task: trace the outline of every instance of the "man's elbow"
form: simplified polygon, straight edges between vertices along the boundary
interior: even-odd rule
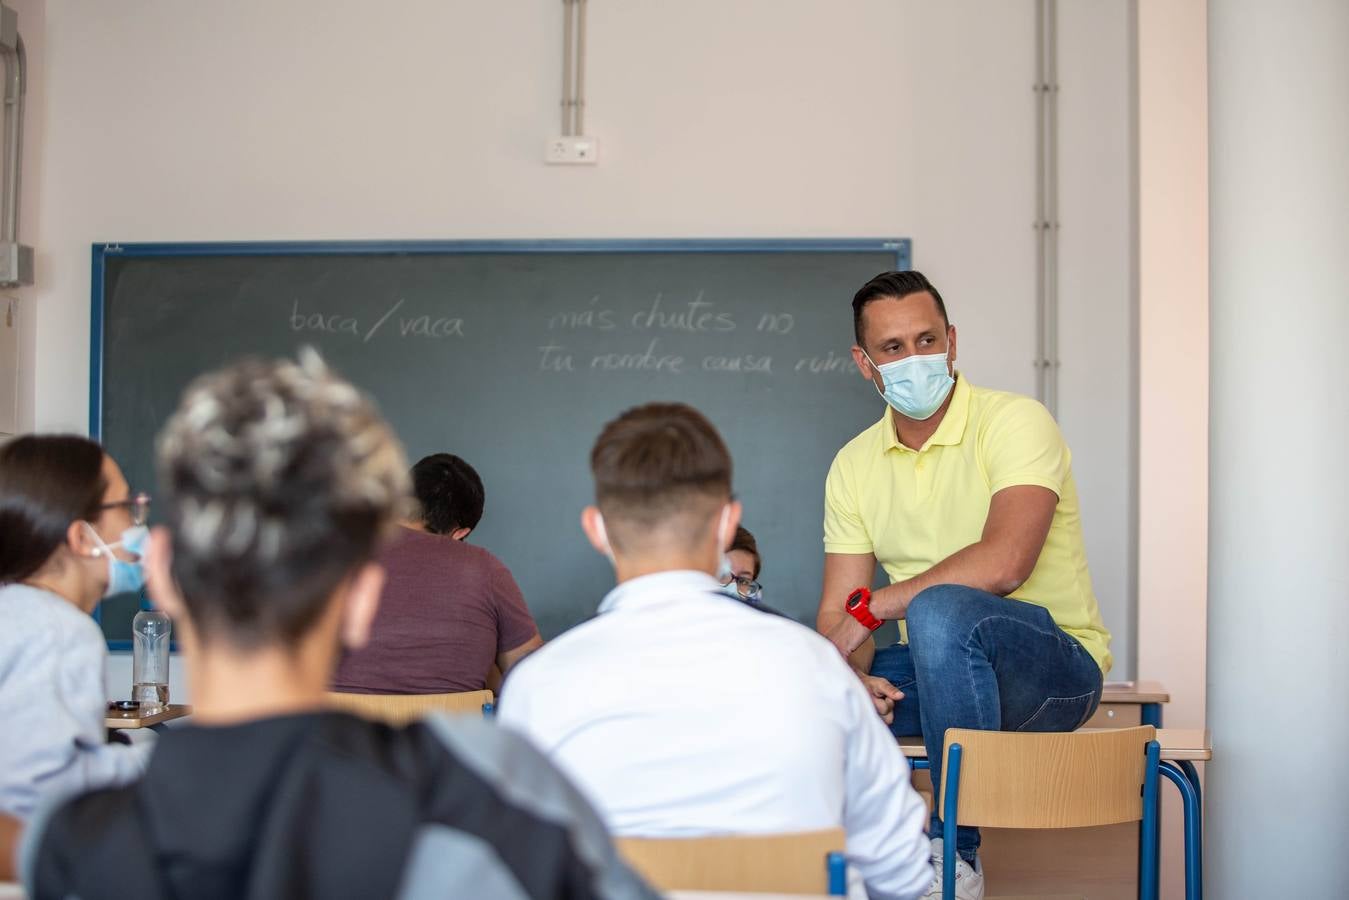
[[[1011,558],[1002,562],[997,568],[991,580],[993,585],[992,592],[1000,596],[1008,596],[1017,590],[1030,578],[1036,563],[1035,559],[1025,559]]]

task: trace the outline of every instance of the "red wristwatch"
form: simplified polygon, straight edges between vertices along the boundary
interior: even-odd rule
[[[873,615],[870,609],[871,591],[866,587],[859,587],[850,594],[845,603],[845,609],[852,617],[869,630],[873,632],[882,626],[884,622]]]

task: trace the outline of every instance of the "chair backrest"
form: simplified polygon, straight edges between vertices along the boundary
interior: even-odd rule
[[[615,842],[620,854],[651,884],[659,890],[744,891],[786,894],[827,894],[829,885],[826,859],[831,852],[844,852],[845,830],[837,828],[823,831],[767,835],[748,835],[684,838],[618,838]]]
[[[961,745],[957,822],[962,825],[1033,829],[1082,827],[1142,820],[1146,746],[1156,735],[1152,726],[1089,732],[1051,733],[996,732],[949,728],[945,735],[944,760],[949,758],[952,744]],[[940,788],[938,809],[944,808],[944,783]]]
[[[330,705],[363,717],[400,725],[423,717],[434,712],[483,715],[483,704],[493,703],[493,693],[489,690],[451,693],[427,694],[362,694],[330,691],[327,695]]]
[[[14,866],[22,830],[22,826],[19,820],[4,814],[0,814],[0,898],[5,898],[5,885],[9,883],[10,879],[17,879],[18,874]],[[15,896],[23,897],[22,891]]]

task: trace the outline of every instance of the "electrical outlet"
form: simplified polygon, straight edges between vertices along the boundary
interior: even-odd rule
[[[545,163],[556,165],[595,165],[598,160],[598,140],[592,137],[580,136],[557,136],[546,141],[544,159]]]

